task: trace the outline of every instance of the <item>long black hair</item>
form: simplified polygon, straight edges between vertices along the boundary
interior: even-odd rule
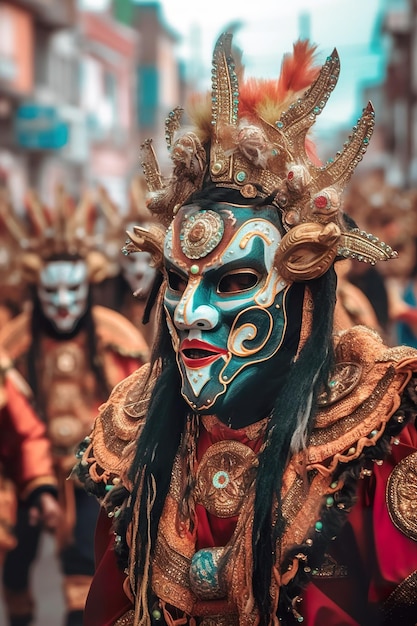
[[[260,455],[257,476],[252,539],[253,551],[253,589],[261,617],[260,624],[268,624],[271,611],[270,580],[277,541],[285,530],[285,521],[281,514],[281,491],[283,474],[291,452],[294,433],[300,422],[300,416],[307,412],[305,438],[312,429],[314,415],[310,411],[319,392],[327,382],[334,360],[332,337],[336,282],[336,276],[333,268],[321,277],[313,281],[309,285],[313,302],[312,330],[299,356],[292,364],[284,387],[277,396],[267,432],[268,444]],[[276,524],[272,525],[274,500],[277,505],[278,518]]]

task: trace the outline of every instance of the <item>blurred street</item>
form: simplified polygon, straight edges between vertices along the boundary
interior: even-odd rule
[[[33,576],[33,581],[34,593],[38,603],[37,614],[37,618],[32,626],[62,626],[64,606],[61,584],[61,576],[58,564],[55,557],[53,539],[50,535],[45,533],[43,537],[40,555],[34,567]],[[0,599],[0,626],[7,626],[3,601]]]

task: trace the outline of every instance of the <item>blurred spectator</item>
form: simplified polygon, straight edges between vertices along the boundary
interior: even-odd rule
[[[390,296],[391,317],[394,325],[394,330],[397,343],[408,346],[417,347],[417,239],[413,239],[414,251],[414,265],[409,275],[405,276],[400,280],[399,277],[393,278],[388,281],[388,285]]]
[[[389,325],[390,323],[388,301],[388,296],[384,278],[380,271],[377,267],[362,263],[353,259],[350,265],[347,276],[350,283],[362,292],[372,307],[381,333],[386,337],[389,332]]]
[[[354,260],[349,271],[349,280],[364,292],[375,310],[384,338],[391,346],[399,342],[396,332],[396,318],[401,304],[404,285],[411,273],[415,262],[416,204],[416,193],[412,190],[405,190],[389,185],[385,182],[383,173],[378,170],[356,180],[350,187],[344,203],[345,210],[367,230],[398,252],[398,257],[388,264],[382,263],[377,267],[365,265]]]
[[[348,328],[354,325],[364,325],[381,333],[381,326],[375,311],[372,305],[363,291],[350,281],[350,272],[353,262],[350,258],[335,263],[335,270],[338,278],[336,295],[337,299],[335,318],[337,324],[339,328]]]
[[[148,299],[151,295],[153,285],[157,275],[150,252],[139,252],[127,255],[122,253],[122,245],[126,239],[126,231],[131,230],[136,226],[146,228],[155,223],[155,219],[146,207],[144,180],[141,175],[133,179],[130,190],[130,205],[127,214],[123,214],[104,188],[100,188],[99,203],[109,220],[113,224],[118,220],[118,246],[116,259],[118,264],[118,272],[116,276],[107,280],[103,289],[100,284],[94,291],[94,299],[96,303],[106,303],[126,317],[139,329],[151,350],[155,337],[155,306],[148,312],[147,305]],[[110,302],[105,298],[111,298]]]

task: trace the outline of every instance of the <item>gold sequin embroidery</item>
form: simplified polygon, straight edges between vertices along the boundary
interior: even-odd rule
[[[417,624],[417,606],[416,602],[417,592],[417,571],[415,571],[401,582],[391,594],[384,604],[384,623],[387,626],[396,626],[399,624]]]
[[[116,621],[114,626],[133,626],[134,624],[134,611],[130,610]]]

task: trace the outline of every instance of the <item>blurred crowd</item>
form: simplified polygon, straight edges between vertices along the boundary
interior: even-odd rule
[[[382,171],[376,170],[353,179],[346,193],[344,209],[349,218],[353,220],[359,229],[371,233],[397,252],[397,257],[389,263],[380,263],[376,266],[371,266],[354,259],[340,263],[338,268],[339,282],[338,292],[341,306],[346,310],[349,319],[356,324],[362,324],[376,329],[388,345],[404,345],[417,347],[417,189],[401,189],[388,184]]]

